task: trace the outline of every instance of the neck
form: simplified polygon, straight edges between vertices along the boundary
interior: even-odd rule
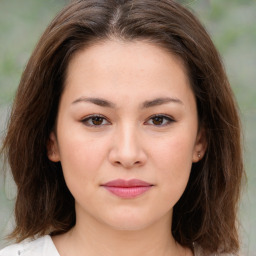
[[[151,256],[185,256],[186,252],[185,249],[175,242],[171,232],[171,214],[167,215],[158,222],[139,230],[118,230],[99,222],[90,216],[87,216],[86,221],[78,216],[76,226],[67,233],[58,237],[54,237],[53,240],[61,256],[71,255],[84,256],[96,256],[100,255],[109,256],[131,256],[129,255],[138,256],[144,255]]]

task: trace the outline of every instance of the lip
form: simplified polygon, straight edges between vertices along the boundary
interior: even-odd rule
[[[153,185],[147,182],[140,180],[136,179],[126,180],[121,179],[117,179],[108,182],[102,185],[104,188],[113,194],[121,198],[134,198],[139,196],[143,194],[152,188]]]

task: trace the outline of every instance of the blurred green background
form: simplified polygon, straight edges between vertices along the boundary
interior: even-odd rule
[[[247,176],[247,183],[244,188],[240,210],[240,218],[242,245],[242,255],[256,256],[256,171],[255,173],[256,159],[255,155],[256,149],[256,83],[256,0],[182,0],[182,2],[198,16],[207,29],[221,54],[233,89],[235,93],[240,109],[243,124],[245,145],[244,146],[244,153]],[[22,72],[31,53],[41,34],[54,16],[69,0],[0,0],[0,138],[4,137],[10,106]],[[3,237],[11,228],[13,207],[15,194],[15,188],[10,181],[10,177],[0,177],[0,249],[5,244]]]

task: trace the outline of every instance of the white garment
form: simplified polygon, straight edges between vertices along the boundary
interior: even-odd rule
[[[35,240],[25,240],[18,244],[14,244],[6,247],[4,249],[0,250],[0,256],[60,256],[50,236],[46,235]]]
[[[18,244],[11,245],[1,250],[0,251],[0,256],[60,256],[53,242],[51,236],[47,235],[34,240],[25,240]],[[200,251],[200,248],[195,246],[194,251],[194,256],[203,256],[205,255],[201,249]],[[233,255],[221,254],[223,256],[231,256]],[[211,255],[215,256],[216,254]]]

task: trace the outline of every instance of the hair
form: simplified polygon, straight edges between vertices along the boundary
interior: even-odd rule
[[[23,73],[14,102],[7,133],[3,145],[3,151],[9,163],[17,188],[17,195],[15,207],[16,226],[9,238],[15,238],[18,242],[30,237],[64,233],[71,229],[76,223],[74,200],[66,185],[60,163],[51,162],[47,155],[47,146],[50,134],[54,127],[60,99],[64,87],[68,64],[74,54],[90,45],[103,41],[114,39],[126,41],[136,41],[143,40],[160,46],[183,60],[196,100],[200,127],[204,129],[207,142],[207,150],[203,159],[192,165],[190,178],[184,193],[174,208],[173,214],[172,233],[176,241],[182,245],[192,248],[195,241],[206,253],[237,253],[239,249],[237,218],[237,211],[242,179],[244,172],[241,145],[241,127],[236,103],[219,55],[207,32],[196,17],[185,7],[172,0],[81,0],[73,1],[62,10],[49,25],[39,41]]]

